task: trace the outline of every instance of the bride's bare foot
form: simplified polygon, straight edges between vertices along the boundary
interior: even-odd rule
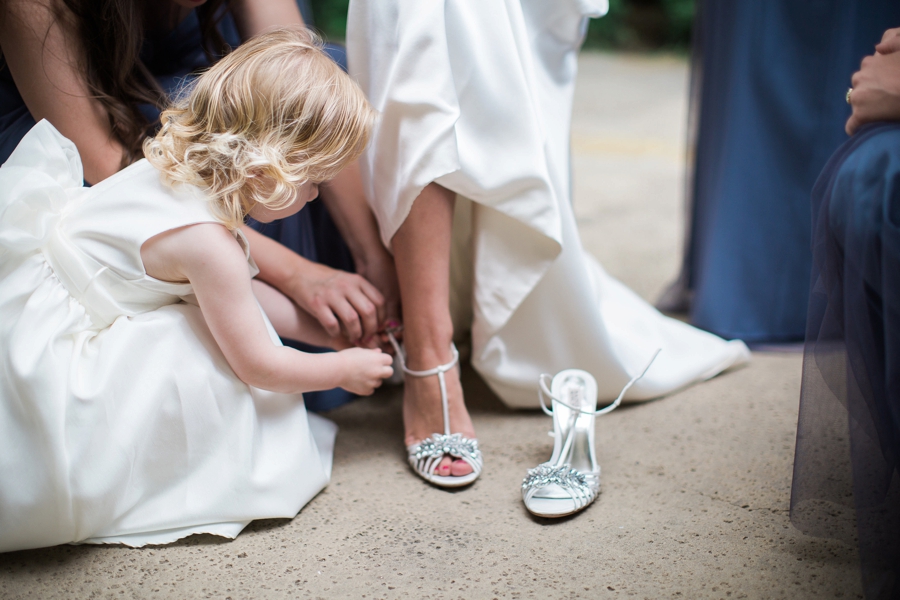
[[[438,376],[416,377],[407,375],[405,382],[403,410],[406,446],[412,445],[431,437],[435,433],[444,433],[443,411],[442,407],[440,385]],[[459,433],[468,438],[475,439],[475,434],[473,424],[464,403],[462,388],[459,377],[459,366],[445,373],[451,433]],[[445,455],[439,464],[435,474],[441,476],[464,476],[473,472],[471,465],[460,459],[453,460],[450,456]],[[408,357],[407,367],[413,370],[426,370],[451,361],[452,357],[448,348],[446,355],[433,355],[428,358]]]

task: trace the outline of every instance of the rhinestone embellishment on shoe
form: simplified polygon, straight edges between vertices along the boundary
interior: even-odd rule
[[[411,459],[414,455],[416,461],[426,458],[439,458],[446,454],[459,458],[467,457],[477,461],[481,461],[481,453],[479,449],[477,440],[464,437],[459,433],[447,435],[435,433],[429,438],[417,444],[410,449]]]
[[[568,489],[582,488],[586,491],[591,491],[592,487],[583,473],[566,465],[555,467],[547,463],[544,463],[528,471],[527,475],[522,484],[523,492],[533,488],[539,489],[546,486],[555,484]]]
[[[564,490],[570,497],[574,511],[580,510],[595,500],[599,491],[599,473],[584,473],[572,468],[567,464],[560,466],[554,466],[548,462],[529,470],[522,484],[522,493],[526,503],[546,487],[555,485]]]

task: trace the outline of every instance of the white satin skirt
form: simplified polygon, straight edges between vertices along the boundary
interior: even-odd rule
[[[472,330],[472,365],[509,407],[536,408],[538,375],[570,368],[582,368],[597,377],[599,400],[614,399],[631,377],[641,372],[658,348],[662,351],[645,376],[629,390],[627,401],[658,397],[746,362],[750,355],[743,341],[727,341],[663,315],[611,276],[582,248],[571,205],[569,138],[577,56],[588,17],[606,14],[607,0],[499,0],[418,2],[414,0],[351,0],[348,25],[348,49],[351,75],[357,79],[380,115],[371,143],[361,161],[366,190],[387,247],[424,187],[434,181],[457,194],[452,269],[452,311],[457,332]]]

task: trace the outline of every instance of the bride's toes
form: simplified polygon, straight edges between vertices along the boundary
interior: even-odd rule
[[[459,459],[453,460],[449,470],[451,475],[457,477],[464,476],[469,474],[473,472],[473,468],[466,461]]]
[[[467,475],[473,472],[472,468],[466,461],[459,459],[453,459],[450,455],[445,455],[436,468],[435,473],[436,475],[446,477],[448,476],[459,477]]]
[[[453,462],[450,457],[445,455],[440,462],[437,467],[435,473],[440,476],[450,476],[452,473],[452,468]]]

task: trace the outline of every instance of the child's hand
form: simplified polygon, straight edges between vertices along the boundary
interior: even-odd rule
[[[383,379],[390,377],[393,373],[391,356],[376,349],[352,348],[339,352],[339,356],[345,360],[347,375],[339,386],[358,395],[371,395],[376,387],[380,387]]]

